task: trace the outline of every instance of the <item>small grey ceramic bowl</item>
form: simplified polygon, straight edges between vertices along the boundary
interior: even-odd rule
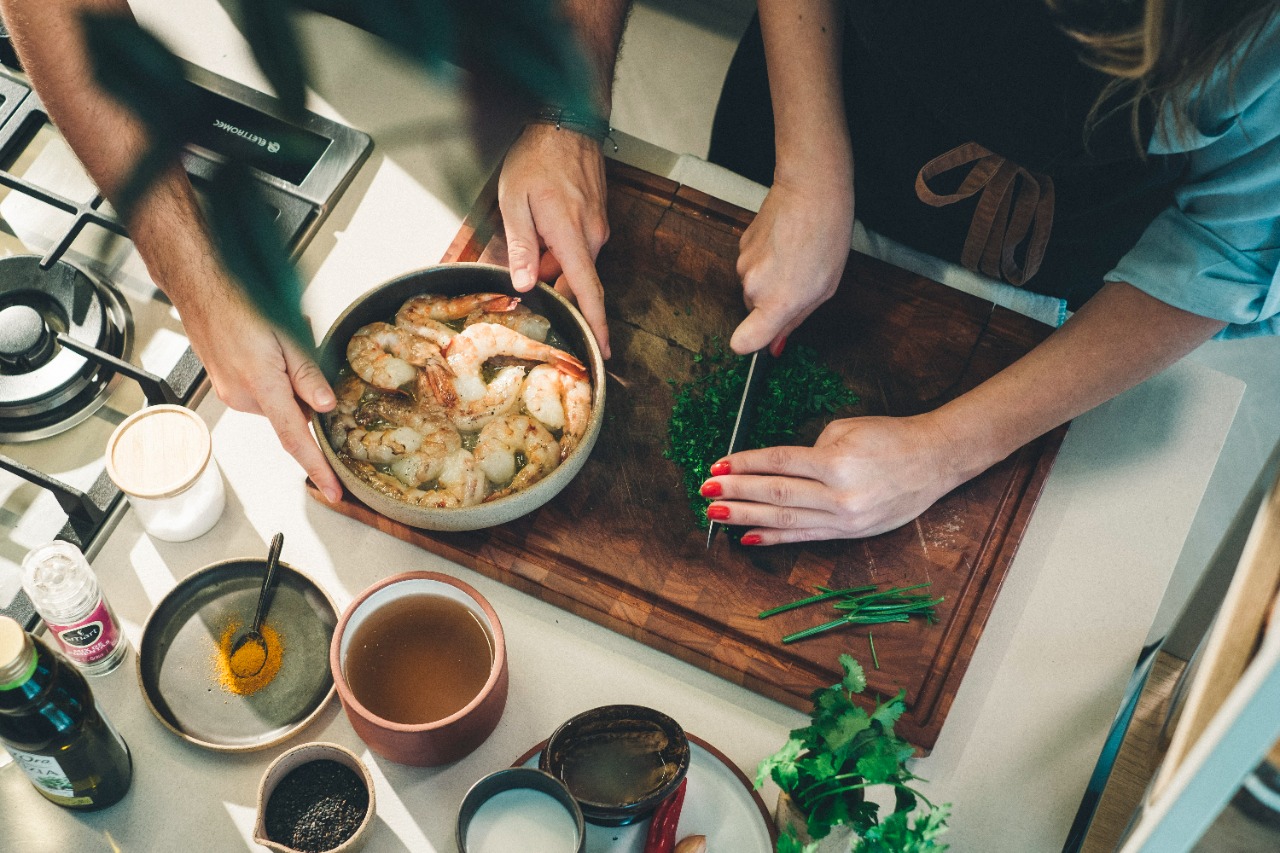
[[[462,800],[456,826],[456,844],[460,853],[488,853],[495,850],[529,849],[544,853],[585,853],[586,835],[583,815],[576,801],[562,782],[542,770],[520,767],[497,771],[476,782]],[[476,822],[476,828],[484,837],[471,837],[472,822],[486,805],[497,813],[483,816]],[[524,794],[524,799],[503,803],[497,796],[508,792]],[[542,831],[550,837],[540,839],[530,837],[530,831]],[[509,835],[516,832],[523,832],[517,843]],[[555,811],[557,803],[565,814],[547,814]],[[510,819],[513,823],[502,826],[504,818]],[[529,821],[544,820],[530,827]]]
[[[455,263],[439,265],[403,275],[360,297],[339,316],[321,343],[322,360],[331,383],[345,360],[346,345],[357,330],[374,321],[391,321],[405,300],[429,292],[452,296],[483,291],[517,295],[526,306],[549,319],[555,332],[568,342],[572,352],[587,366],[592,384],[592,409],[589,424],[579,444],[553,472],[530,487],[504,497],[470,507],[442,508],[413,506],[382,493],[357,476],[341,460],[330,445],[321,415],[313,415],[312,424],[322,451],[349,492],[378,513],[413,527],[442,531],[474,530],[505,523],[537,509],[559,493],[581,469],[596,442],[602,423],[605,398],[604,358],[594,337],[579,311],[552,288],[540,283],[529,293],[517,294],[511,286],[509,272],[504,267],[475,263]]]
[[[587,822],[602,826],[624,826],[644,818],[677,789],[689,770],[691,755],[689,741],[681,726],[668,715],[644,706],[618,704],[598,707],[581,713],[565,722],[551,735],[539,759],[539,768],[564,782],[577,801]]]

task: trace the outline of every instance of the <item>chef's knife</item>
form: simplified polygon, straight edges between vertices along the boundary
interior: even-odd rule
[[[756,351],[752,354],[748,365],[747,376],[741,400],[737,412],[726,455],[731,454],[743,449],[754,421],[756,402],[763,390],[773,358],[767,348]],[[720,523],[713,521],[709,524],[706,546],[709,550]]]

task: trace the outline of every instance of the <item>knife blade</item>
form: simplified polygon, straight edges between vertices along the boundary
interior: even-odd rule
[[[756,402],[765,384],[770,367],[774,359],[767,348],[756,351],[752,354],[748,365],[746,382],[737,412],[726,455],[732,454],[743,448],[754,421]],[[706,547],[710,548],[716,532],[723,525],[713,520],[709,525]]]

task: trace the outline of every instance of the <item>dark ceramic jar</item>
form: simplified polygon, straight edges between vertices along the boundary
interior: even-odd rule
[[[633,705],[609,705],[588,710],[568,720],[552,734],[539,759],[539,767],[566,784],[578,803],[586,820],[601,826],[623,826],[645,818],[668,796],[674,792],[686,775],[690,762],[689,742],[681,726],[668,716],[651,708]]]

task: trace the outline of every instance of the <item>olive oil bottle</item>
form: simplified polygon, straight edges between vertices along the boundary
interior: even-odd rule
[[[129,749],[98,707],[84,676],[72,665],[25,631],[15,620],[0,615],[0,741],[39,792],[49,801],[71,809],[90,810],[107,807],[119,801],[129,788],[133,769]]]

